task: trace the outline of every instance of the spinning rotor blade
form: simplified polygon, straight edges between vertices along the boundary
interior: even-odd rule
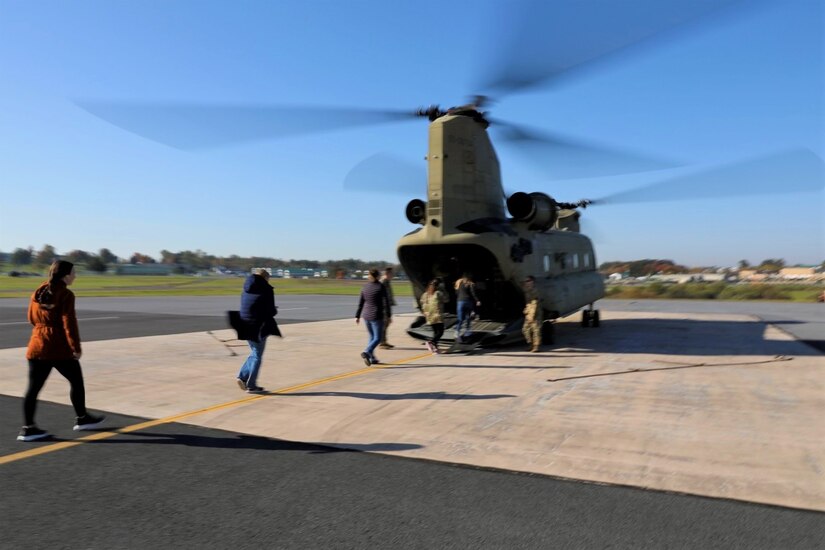
[[[589,201],[589,204],[621,204],[692,199],[706,199],[801,192],[815,192],[825,190],[825,164],[819,156],[806,149],[797,149],[730,164],[685,175],[676,176],[638,188],[612,194],[597,200]]]
[[[157,142],[185,150],[190,150],[311,133],[407,120],[418,116],[414,111],[298,106],[294,107],[282,106],[178,103],[170,102],[115,102],[86,100],[75,102],[78,106],[92,114],[120,128]]]
[[[553,84],[564,78],[601,63],[620,61],[624,55],[635,53],[681,31],[695,30],[700,24],[717,19],[733,7],[743,7],[754,4],[754,0],[687,0],[681,1],[645,0],[613,1],[607,0],[531,0],[520,5],[507,4],[508,13],[516,11],[515,20],[506,24],[499,22],[500,28],[512,28],[512,35],[493,40],[496,45],[497,58],[488,71],[489,76],[478,89],[488,91],[498,97],[545,83]]]
[[[404,194],[412,196],[419,195],[426,195],[427,189],[427,176],[425,167],[413,164],[384,153],[378,153],[364,160],[354,167],[345,177],[344,188],[351,191],[383,192]]]
[[[491,120],[501,140],[509,142],[541,167],[544,173],[555,179],[594,177],[659,170],[677,167],[680,163],[645,156],[592,144],[581,142],[555,134],[550,134],[520,125]]]

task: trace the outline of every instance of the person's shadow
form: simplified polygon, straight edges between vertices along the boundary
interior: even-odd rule
[[[87,444],[140,444],[163,445],[179,445],[191,447],[230,449],[250,449],[266,451],[296,451],[314,454],[322,454],[342,452],[385,452],[402,451],[423,448],[420,444],[383,442],[367,443],[348,443],[344,442],[328,443],[323,442],[303,443],[243,434],[229,437],[222,437],[164,432],[129,432],[103,439],[83,442]],[[51,442],[74,441],[67,438],[52,437],[42,440]],[[118,427],[100,431],[117,432]]]
[[[411,399],[434,400],[466,400],[497,399],[517,396],[508,394],[483,394],[479,395],[469,394],[454,394],[441,391],[431,392],[416,392],[396,394],[371,393],[363,392],[341,392],[331,391],[329,392],[294,392],[282,394],[284,397],[299,396],[323,396],[350,397],[363,399],[384,400],[406,400]]]

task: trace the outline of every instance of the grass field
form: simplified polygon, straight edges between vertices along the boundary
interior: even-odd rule
[[[190,296],[235,295],[241,292],[244,279],[240,277],[224,277],[162,276],[139,276],[93,275],[80,274],[72,286],[73,291],[78,297],[145,296]],[[277,294],[301,294],[358,295],[365,281],[356,280],[315,279],[271,279]],[[10,277],[3,275],[0,279],[0,298],[29,297],[33,291],[46,277]],[[407,281],[394,281],[393,290],[396,296],[412,296],[412,289]]]
[[[241,291],[244,279],[240,277],[198,277],[182,275],[156,276],[136,276],[102,275],[81,273],[71,287],[78,297],[187,296],[237,295]],[[721,283],[690,283],[679,285],[664,285],[660,283],[631,286],[609,286],[607,297],[628,299],[691,299],[744,300],[761,300],[814,302],[823,289],[821,285],[772,284],[732,285]],[[271,279],[277,294],[312,294],[357,296],[365,282],[360,280],[309,279]],[[45,277],[12,277],[0,274],[0,298],[27,298]],[[397,280],[392,284],[395,295],[400,297],[413,295],[410,282]]]
[[[722,282],[704,283],[666,284],[658,282],[638,285],[611,285],[607,287],[607,294],[608,298],[627,299],[696,299],[730,301],[751,301],[760,300],[775,301],[816,302],[817,298],[823,291],[823,285],[782,283],[727,284]]]

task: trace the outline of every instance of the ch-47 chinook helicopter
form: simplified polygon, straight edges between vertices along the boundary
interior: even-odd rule
[[[504,129],[504,137],[520,147],[530,142],[564,155],[592,152],[590,167],[606,164],[612,152],[558,136],[546,136],[509,123],[491,119],[483,109],[491,100],[479,94],[468,104],[443,110],[435,106],[416,111],[336,108],[83,101],[77,104],[93,114],[120,127],[159,142],[186,149],[425,117],[429,118],[427,200],[413,199],[405,209],[408,221],[422,226],[399,239],[397,254],[418,299],[429,281],[440,276],[452,298],[447,305],[447,329],[455,318],[454,281],[466,273],[476,281],[482,303],[470,343],[474,345],[502,344],[519,340],[524,300],[522,281],[531,274],[543,299],[544,318],[551,322],[581,310],[583,326],[599,326],[599,311],[593,306],[606,292],[590,239],[579,232],[579,210],[601,201],[558,202],[541,190],[505,195],[497,156],[487,128]],[[579,11],[576,21],[536,15],[542,6],[552,10],[560,1],[537,2],[523,13],[541,28],[514,34],[516,42],[500,46],[505,58],[478,89],[493,91],[497,101],[508,94],[547,83],[556,85],[560,78],[617,58],[668,35],[670,30],[712,19],[713,14],[751,2],[732,0],[605,2],[580,0],[565,7]],[[760,192],[753,187],[725,190],[733,179],[770,180],[770,192],[821,190],[823,178],[822,160],[810,152],[794,152],[729,166],[719,171],[715,197]],[[641,195],[628,194],[610,202],[628,202],[634,198],[661,200],[673,190],[677,191],[671,198],[702,197],[691,180],[668,176],[659,187],[640,189]],[[645,171],[674,166],[628,154],[626,162],[600,175]],[[519,51],[518,39],[537,32],[549,39],[547,51]],[[791,163],[802,177],[781,187],[775,184]],[[419,318],[407,331],[412,337],[426,338],[428,329]]]
[[[592,240],[580,232],[580,210],[598,204],[701,197],[703,193],[693,186],[697,182],[718,180],[724,187],[704,191],[708,197],[777,192],[776,182],[784,179],[785,170],[792,170],[801,178],[783,188],[784,192],[821,190],[825,173],[822,160],[808,150],[785,151],[684,176],[668,177],[644,187],[592,200],[584,199],[573,203],[557,201],[544,192],[516,192],[506,196],[502,186],[498,159],[487,131],[492,122],[519,136],[541,140],[541,133],[498,120],[489,121],[481,108],[487,98],[475,95],[473,103],[443,110],[435,105],[414,113],[430,119],[426,202],[415,198],[406,207],[407,220],[422,226],[402,237],[397,246],[398,258],[412,284],[417,301],[430,281],[439,277],[451,299],[446,305],[445,328],[455,323],[456,304],[453,282],[469,274],[476,284],[481,306],[469,336],[465,336],[459,349],[520,341],[524,302],[523,280],[529,275],[535,278],[535,288],[542,298],[545,337],[552,338],[552,322],[582,309],[582,327],[599,327],[600,314],[593,304],[605,295],[604,277],[598,272]],[[642,168],[659,167],[662,162],[616,151],[597,150],[595,154],[616,166]],[[410,336],[426,340],[432,332],[420,316],[407,331]],[[743,190],[730,182],[744,180],[749,186]],[[442,340],[453,342],[453,332],[448,330]]]
[[[512,218],[505,215],[499,163],[487,132],[489,123],[475,103],[442,111],[435,106],[419,112],[430,119],[429,136],[427,201],[412,200],[406,208],[408,221],[424,226],[402,237],[398,245],[399,260],[413,285],[417,300],[431,279],[439,277],[451,295],[454,281],[466,274],[476,282],[482,306],[468,341],[482,345],[505,343],[520,338],[524,297],[521,283],[529,274],[535,277],[536,289],[543,298],[544,318],[549,321],[568,315],[584,307],[583,326],[599,326],[599,313],[592,304],[604,296],[603,278],[597,271],[594,251],[590,240],[579,232],[577,206],[587,206],[588,200],[573,204],[559,203],[543,192],[517,192],[507,197],[506,206]],[[413,337],[426,338],[430,329],[419,320],[407,331]],[[444,320],[448,326],[455,321],[455,302],[454,298],[445,306],[449,313]],[[452,340],[448,330],[446,341]]]

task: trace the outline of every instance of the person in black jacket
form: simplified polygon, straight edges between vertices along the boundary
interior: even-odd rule
[[[369,282],[362,288],[355,318],[357,325],[360,321],[361,317],[365,320],[370,339],[366,348],[360,355],[367,366],[380,363],[373,353],[380,342],[383,331],[385,319],[389,321],[391,317],[391,308],[386,288],[379,280],[379,273],[377,269],[371,269],[369,273]]]
[[[263,391],[262,387],[257,386],[257,380],[267,337],[272,333],[274,322],[274,317],[277,313],[274,298],[274,289],[269,283],[269,271],[257,267],[245,281],[241,296],[240,313],[241,320],[245,323],[247,339],[251,352],[238,373],[237,382],[242,389],[250,393]]]

